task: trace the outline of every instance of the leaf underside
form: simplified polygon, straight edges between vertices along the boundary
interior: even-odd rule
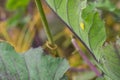
[[[87,0],[75,0],[77,1],[71,0],[46,0],[46,1],[49,5],[59,16],[68,26],[82,41],[93,54],[97,57],[98,56],[96,56],[99,49],[103,44],[106,38],[106,36],[104,22],[101,20],[100,15],[99,15],[97,10],[95,10],[95,6],[93,5],[87,5]],[[81,28],[80,23],[83,23],[84,25],[84,30]]]
[[[117,53],[113,45],[109,45],[105,47],[103,47],[103,45],[106,39],[105,25],[103,20],[100,17],[99,10],[97,8],[97,3],[87,3],[87,0],[46,0],[46,1],[48,4],[59,17],[67,24],[70,29],[71,30],[80,38],[87,48],[91,51],[98,61],[98,63],[97,63],[100,69],[105,73],[104,80],[119,80],[120,76],[120,59],[119,54],[120,56],[120,49]],[[109,9],[110,12],[111,8],[111,6]]]
[[[99,60],[100,60],[99,63],[100,61],[99,65],[100,63],[100,68],[104,71],[107,77],[111,78],[111,80],[119,80],[120,78],[120,66],[119,68],[120,64],[120,45],[118,44],[108,44],[108,45],[102,48],[100,52],[101,56]]]
[[[15,52],[14,48],[7,43],[3,42],[4,43],[0,43],[0,80],[58,80],[62,79],[63,76],[66,71],[68,70],[69,66],[68,62],[63,58],[54,58],[48,55],[47,56],[45,52],[43,52],[42,48],[31,49],[24,54],[19,54]],[[65,78],[64,80],[66,80]]]

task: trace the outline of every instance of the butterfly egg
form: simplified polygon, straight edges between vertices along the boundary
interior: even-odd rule
[[[80,26],[83,31],[85,28],[84,23],[82,22],[80,22]]]

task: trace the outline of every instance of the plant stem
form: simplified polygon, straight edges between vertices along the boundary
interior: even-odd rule
[[[72,37],[72,42],[74,46],[81,56],[86,62],[89,66],[91,69],[92,70],[96,73],[97,76],[101,76],[101,74],[96,68],[90,61],[82,51],[78,45],[75,39],[73,38]]]
[[[44,13],[42,5],[41,0],[35,0],[37,8],[38,8],[40,15],[43,25],[45,32],[47,36],[48,40],[51,45],[52,45],[56,44],[54,43],[52,35],[49,28],[47,20],[45,16],[45,13]]]

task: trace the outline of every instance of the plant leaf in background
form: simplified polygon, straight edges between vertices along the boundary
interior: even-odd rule
[[[117,5],[115,5],[114,1],[110,0],[98,0],[98,4],[96,4],[96,6],[97,8],[102,10],[106,12],[106,11],[112,13],[113,17],[114,15],[114,21],[115,19],[118,23],[120,20],[120,13],[119,15],[120,11],[120,8],[117,7]],[[119,2],[118,3],[119,5]],[[93,4],[94,4],[94,3],[93,2]]]
[[[103,47],[100,54],[101,54],[100,63],[100,65],[105,73],[106,75],[107,73],[107,76],[113,80],[119,80],[120,78],[120,66],[119,68],[120,64],[120,39],[116,41],[118,43],[114,44],[108,44],[107,46]]]
[[[20,1],[14,0],[7,0],[6,5],[7,10],[14,11],[20,8],[23,8],[27,6],[30,0],[18,0]]]
[[[61,58],[54,58],[48,55],[46,55],[45,51],[44,53],[41,47],[35,49],[31,49],[24,54],[22,54],[22,55],[15,52],[14,48],[7,43],[4,42],[0,43],[0,80],[58,80],[62,79],[63,80],[67,80],[66,78],[62,78],[64,77],[64,73],[68,70],[69,66],[68,62],[65,59]]]
[[[8,0],[6,1],[6,9],[10,11],[14,11],[14,13],[13,13],[14,15],[7,20],[7,23],[9,25],[9,27],[13,27],[14,26],[14,27],[17,26],[18,24],[23,24],[23,23],[26,23],[26,22],[21,22],[24,21],[25,18],[28,18],[28,16],[27,17],[23,15],[25,15],[25,12],[30,1],[30,0],[20,0],[20,1],[16,1],[16,0]],[[27,22],[30,20],[29,18]],[[25,17],[25,18],[22,17]],[[30,16],[29,16],[30,17]]]
[[[12,44],[15,48],[16,51],[19,52],[24,52],[29,49],[31,45],[36,33],[36,29],[35,24],[36,26],[38,19],[39,21],[39,17],[35,17],[39,15],[35,15],[38,13],[34,13],[33,17],[30,11],[31,9],[32,11],[31,5],[30,7],[31,2],[30,1],[32,0],[23,0],[25,1],[21,0],[20,1],[12,0],[6,0],[6,6],[5,6],[8,11],[10,12],[8,17],[7,18],[6,22],[5,20],[5,25],[2,27],[5,27],[5,31],[4,32],[6,31],[7,37],[8,37],[10,38],[6,38],[6,35],[2,36],[5,37],[5,40]],[[25,12],[27,11],[28,13]]]
[[[18,12],[17,13],[8,19],[7,22],[8,28],[15,27],[19,24],[19,27],[22,27],[31,20],[31,16],[29,15],[28,15],[23,18],[23,14]]]
[[[114,4],[110,2],[112,1],[108,0],[99,0],[97,5],[95,5],[99,8],[113,12],[113,10],[114,12],[116,8]]]

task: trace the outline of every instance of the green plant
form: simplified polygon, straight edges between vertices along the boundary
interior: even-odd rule
[[[3,41],[1,42],[0,43],[0,80],[64,80],[68,78],[64,75],[67,70],[69,69],[69,65],[66,59],[64,58],[55,58],[50,55],[46,55],[49,53],[44,52],[44,51],[41,47],[33,49],[28,50],[28,51],[23,54],[19,54],[19,53],[15,51],[14,47],[9,44],[8,42]],[[12,10],[21,9],[21,8],[24,9],[27,5],[29,1],[30,0],[23,1],[19,1],[21,2],[14,0],[8,0],[7,4],[7,8]],[[50,31],[48,27],[47,21],[45,19],[44,12],[42,11],[40,11],[43,22],[46,32],[47,36],[48,34],[48,38],[50,45],[53,45],[49,47],[54,47],[54,42],[53,43],[52,37]],[[21,21],[17,20],[17,24],[16,21],[16,15],[15,17],[11,17],[13,18],[9,21],[16,24],[15,25],[16,25]],[[42,5],[37,8],[42,9]],[[17,14],[20,19],[22,17]],[[39,5],[40,0],[39,2],[35,2]],[[8,26],[10,25],[8,21]],[[15,4],[17,5],[12,5]],[[27,35],[29,35],[28,33]],[[25,29],[26,31],[26,28]]]
[[[102,1],[96,0],[46,0],[48,4],[52,9],[68,26],[68,27],[83,44],[88,50],[91,54],[96,62],[96,64],[103,74],[100,74],[94,66],[86,57],[81,50],[75,41],[75,39],[72,39],[74,44],[77,51],[81,53],[81,55],[91,68],[91,69],[95,71],[98,77],[97,80],[119,80],[120,76],[120,47],[120,40],[119,38],[117,39],[116,37],[116,41],[111,43],[107,43],[106,38],[107,40],[107,35],[105,26],[105,22],[101,16],[103,12],[103,11],[112,13],[113,14],[118,18],[115,20],[118,20],[120,16],[119,11],[120,13],[120,11],[115,5],[110,2],[110,0],[100,0]],[[50,30],[47,21],[42,7],[41,0],[35,0],[36,5],[41,17],[42,23],[48,39],[48,42],[47,47],[49,47],[51,52],[52,56],[50,55],[46,52],[40,47],[33,49],[33,48],[27,51],[23,54],[20,54],[15,51],[13,47],[8,43],[4,41],[0,42],[0,80],[68,80],[68,79],[65,74],[66,72],[70,67],[68,61],[64,58],[56,57],[56,53],[58,57],[58,54],[57,47],[54,41]],[[24,24],[21,22],[25,20],[25,24],[31,19],[21,18],[25,12],[26,6],[28,5],[29,1],[30,0],[23,0],[19,1],[13,0],[8,0],[7,3],[6,8],[9,10],[13,11],[17,10],[17,12],[15,16],[8,20],[8,25],[13,26],[21,24]],[[23,14],[17,14],[21,12],[22,10]]]
[[[100,11],[104,10],[112,13],[119,17],[120,16],[118,13],[120,10],[115,7],[116,6],[109,1],[111,0],[106,0],[105,2],[104,0],[93,2],[95,1],[79,0],[46,0],[46,1],[56,14],[58,14],[61,19],[64,20],[64,21],[68,26],[76,35],[82,42],[87,48],[94,57],[96,59],[98,67],[103,71],[105,78],[105,80],[109,80],[110,79],[115,80],[119,80],[120,76],[120,67],[119,69],[120,64],[119,63],[120,59],[119,55],[120,55],[119,47],[120,45],[118,43],[120,43],[120,42],[113,44],[109,44],[105,45],[106,38],[105,23],[100,16]],[[114,47],[114,45],[118,47],[119,48]],[[107,75],[107,79],[106,77]]]
[[[51,56],[46,54],[41,47],[35,49],[31,49],[23,54],[18,54],[10,44],[5,42],[0,42],[0,80],[61,80],[59,79],[63,80],[64,74],[67,70],[69,68],[69,64],[68,63],[65,59],[61,58],[54,58]]]

